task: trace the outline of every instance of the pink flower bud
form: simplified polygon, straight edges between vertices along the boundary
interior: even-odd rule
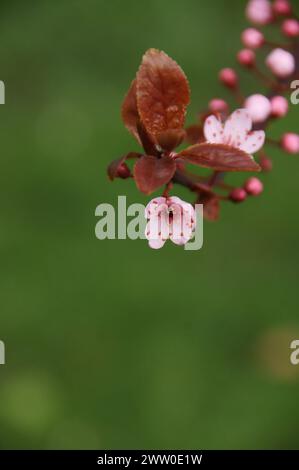
[[[299,135],[294,133],[287,133],[282,136],[281,143],[282,148],[287,152],[291,154],[295,154],[299,153]]]
[[[289,106],[288,102],[286,98],[282,96],[275,96],[270,99],[271,106],[271,113],[273,117],[278,117],[280,118],[285,116],[288,112]]]
[[[238,77],[235,71],[231,68],[225,68],[221,70],[219,74],[219,80],[226,86],[233,89],[237,87],[238,83]]]
[[[254,28],[248,28],[244,30],[242,34],[241,39],[245,47],[250,48],[256,49],[259,48],[263,45],[264,41],[264,37],[262,33],[256,29]]]
[[[229,196],[230,200],[237,203],[242,202],[247,198],[247,194],[244,188],[234,188],[236,189],[232,190]]]
[[[273,19],[272,8],[271,4],[269,0],[249,0],[246,9],[246,15],[249,20],[250,21],[256,24],[265,25],[270,23]]]
[[[263,191],[263,184],[259,179],[255,177],[250,177],[245,183],[244,188],[248,195],[257,196],[261,194]]]
[[[228,104],[223,99],[219,99],[215,98],[210,101],[208,106],[210,111],[213,113],[218,113],[227,112],[229,108]]]
[[[262,170],[262,171],[266,172],[270,172],[272,170],[273,166],[272,160],[268,157],[266,156],[262,156],[259,161],[260,166]]]
[[[271,112],[271,105],[269,99],[263,95],[259,94],[255,94],[248,97],[245,101],[245,107],[249,113],[253,122],[258,123],[264,122],[269,116]]]
[[[122,163],[122,164],[118,166],[117,172],[117,176],[123,179],[129,178],[131,176],[131,172],[126,163]]]
[[[290,15],[292,12],[292,7],[289,1],[287,0],[275,0],[273,4],[273,10],[275,14],[284,16],[285,15]]]
[[[282,32],[288,37],[295,37],[299,36],[299,22],[295,19],[286,19],[282,24]]]
[[[243,49],[239,51],[237,55],[237,59],[240,64],[246,67],[251,68],[255,65],[255,58],[256,58],[255,54],[252,50],[248,49]]]
[[[266,64],[272,72],[275,75],[280,78],[285,78],[291,75],[295,70],[295,60],[293,55],[285,50],[280,48],[276,48],[267,56],[266,60]]]

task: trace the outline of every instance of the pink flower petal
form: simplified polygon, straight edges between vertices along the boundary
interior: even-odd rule
[[[145,218],[149,219],[151,216],[156,214],[158,210],[159,212],[160,210],[160,205],[166,204],[166,198],[164,197],[158,197],[153,199],[147,204],[147,205],[145,209]]]
[[[252,128],[252,121],[250,116],[247,110],[243,109],[238,109],[232,113],[230,117],[226,120],[224,128],[224,141],[227,145],[231,145],[235,147],[239,147],[239,144],[243,141],[245,137]]]
[[[146,225],[145,234],[146,238],[149,240],[155,240],[161,238],[159,235],[160,231],[160,221],[158,217],[151,217],[151,218]]]
[[[203,132],[207,141],[211,143],[222,143],[223,139],[223,126],[222,124],[215,116],[211,115],[205,120]]]
[[[169,225],[167,220],[163,211],[162,215],[156,216],[152,216],[146,226],[145,235],[149,242],[149,247],[156,249],[162,248],[169,236]]]
[[[192,205],[175,196],[167,198],[162,197],[153,199],[147,206],[145,211],[148,221],[146,226],[145,235],[149,242],[149,246],[154,249],[159,249],[164,245],[166,240],[170,238],[176,245],[183,245],[187,243],[192,236],[196,224],[195,215],[195,211]]]
[[[193,231],[195,227],[195,212],[193,207],[189,204],[181,201],[180,205],[173,203],[170,207],[172,214],[172,218],[170,238],[174,243],[180,245],[184,244],[192,237]]]
[[[170,234],[170,238],[172,242],[178,245],[183,245],[190,239],[192,232],[190,235],[190,229],[184,229],[185,224],[184,221],[184,215],[183,211],[179,211],[181,212],[174,213],[172,223],[172,227],[171,225],[172,230]]]
[[[159,249],[163,247],[166,241],[161,239],[156,239],[158,240],[149,240],[149,244],[150,248],[155,249]]]
[[[196,223],[196,218],[195,213],[192,213],[188,211],[188,213],[184,213],[183,224],[183,232],[185,236],[191,238],[192,234],[193,230],[194,231]]]
[[[170,196],[168,199],[168,203],[169,207],[178,205],[179,206],[183,205],[184,204],[189,204],[184,201],[182,201],[179,197],[175,196]]]
[[[194,208],[189,204],[187,205],[190,207],[184,208],[183,219],[183,230],[184,236],[188,238],[189,239],[191,238],[196,225],[196,214]]]
[[[265,140],[265,132],[261,130],[259,131],[254,131],[250,133],[241,141],[241,145],[239,147],[240,149],[249,154],[252,154],[256,152],[262,148],[264,144]]]
[[[182,207],[184,211],[190,211],[194,216],[195,211],[192,205],[180,199],[180,198],[176,196],[172,196],[168,198],[168,202],[170,206],[173,204],[178,205]]]
[[[176,238],[175,239],[172,235],[170,238],[173,243],[177,245],[185,245],[189,240],[189,238],[186,238],[183,236]]]

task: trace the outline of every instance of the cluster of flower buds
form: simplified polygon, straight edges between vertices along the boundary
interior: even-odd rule
[[[232,68],[223,68],[219,74],[219,80],[230,92],[236,101],[236,110],[231,110],[226,100],[219,98],[211,99],[206,109],[201,112],[197,123],[185,128],[185,117],[190,98],[189,84],[184,73],[177,63],[162,51],[151,49],[147,51],[122,105],[122,117],[124,124],[142,148],[141,152],[131,152],[112,162],[107,169],[111,180],[117,177],[124,179],[133,178],[139,191],[148,195],[162,188],[162,195],[149,202],[146,211],[147,224],[146,235],[152,248],[161,248],[169,237],[176,244],[183,245],[189,241],[195,228],[196,218],[191,205],[170,194],[175,184],[187,187],[194,195],[193,204],[203,204],[203,215],[210,220],[218,219],[221,201],[243,202],[248,196],[259,196],[263,191],[263,182],[255,176],[247,177],[242,187],[234,187],[225,183],[225,175],[230,172],[269,172],[272,168],[272,161],[263,148],[265,143],[278,146],[290,154],[299,153],[299,135],[292,132],[286,132],[279,141],[267,138],[265,132],[272,121],[286,116],[290,105],[285,95],[289,92],[291,82],[299,77],[299,23],[289,0],[249,0],[246,9],[246,16],[252,25],[241,33],[241,38],[244,48],[237,53],[237,62],[253,74],[267,92],[263,94],[259,92],[246,96],[242,90],[238,73]],[[272,43],[260,28],[270,24],[280,28],[283,44]],[[269,72],[265,72],[260,68],[257,52],[263,48],[266,52],[265,65]],[[212,171],[208,176],[191,171],[193,166],[208,168]],[[135,163],[131,171],[128,164],[133,159]],[[189,144],[184,149],[180,147],[182,143]],[[256,161],[252,154],[257,154]]]
[[[244,96],[240,88],[240,81],[237,73],[234,69],[226,68],[220,71],[219,78],[223,85],[233,92],[238,104],[247,109],[250,114],[256,129],[266,129],[272,120],[285,117],[289,109],[289,103],[285,95],[290,92],[290,85],[299,75],[299,23],[290,0],[249,0],[246,9],[246,16],[252,25],[244,30],[241,35],[241,40],[244,47],[237,54],[237,60],[240,65],[250,71],[261,83],[267,90],[266,94],[256,93],[249,96]],[[285,152],[293,154],[299,153],[299,135],[290,132],[283,135],[278,143],[268,139],[272,144],[279,145]],[[270,25],[274,28],[280,29],[282,40],[281,44],[274,43],[266,37],[261,28],[266,25]],[[260,49],[266,54],[265,63],[268,73],[264,73],[259,64],[257,54]],[[265,160],[265,154],[260,154],[262,170],[270,171],[269,159]],[[263,161],[267,164],[263,169]]]
[[[260,195],[263,191],[263,183],[258,178],[254,177],[249,177],[251,178],[247,179],[243,187],[238,187],[233,189],[230,193],[230,197],[231,201],[236,202],[242,202],[246,199],[248,195],[252,196],[256,196]]]

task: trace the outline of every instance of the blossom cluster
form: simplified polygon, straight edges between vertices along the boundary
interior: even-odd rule
[[[224,85],[234,92],[236,97],[249,112],[256,127],[265,128],[272,120],[285,117],[289,110],[289,102],[284,95],[290,91],[290,83],[299,76],[299,65],[298,61],[299,47],[299,23],[291,4],[288,0],[276,0],[272,3],[268,0],[249,0],[246,9],[246,16],[253,25],[242,32],[241,38],[244,48],[237,53],[237,60],[241,66],[245,67],[260,80],[267,90],[267,94],[258,93],[245,97],[241,93],[238,75],[234,69],[228,68],[221,70],[219,78]],[[291,132],[285,132],[278,143],[283,150],[291,154],[299,154],[299,135]],[[279,44],[272,42],[263,34],[262,27],[269,24],[280,29],[283,43]],[[258,65],[258,52],[264,50],[266,51],[265,65],[270,75],[263,72]]]
[[[242,49],[237,53],[237,62],[257,79],[257,83],[267,92],[260,93],[259,86],[254,94],[246,95],[242,89],[240,77],[234,68],[223,68],[219,74],[219,80],[231,93],[236,103],[236,110],[230,109],[227,101],[218,97],[212,97],[194,125],[185,128],[185,117],[190,98],[189,84],[184,72],[175,61],[162,51],[151,49],[144,54],[142,62],[122,105],[122,120],[142,148],[141,152],[131,152],[112,162],[107,169],[111,180],[117,177],[124,179],[133,178],[139,190],[148,195],[162,188],[162,195],[149,202],[145,212],[147,222],[146,235],[152,248],[160,249],[168,238],[176,244],[183,245],[191,239],[196,225],[194,204],[203,204],[204,217],[213,221],[219,217],[220,205],[223,201],[242,202],[249,196],[259,196],[263,191],[263,184],[260,178],[251,175],[247,177],[242,187],[235,187],[225,183],[225,175],[230,172],[266,172],[272,170],[272,161],[264,149],[265,144],[278,146],[289,154],[299,154],[299,135],[294,132],[285,132],[278,141],[268,137],[268,127],[275,120],[284,118],[290,109],[286,95],[290,90],[291,82],[299,77],[299,21],[290,2],[286,0],[249,0],[246,9],[246,16],[251,24],[241,34]],[[194,196],[192,205],[170,194],[175,184],[187,187]],[[271,42],[262,29],[267,25],[281,29],[282,43]],[[189,170],[189,165],[211,169],[208,177]],[[130,159],[136,162],[131,170],[129,163]],[[189,144],[182,149],[180,144]]]

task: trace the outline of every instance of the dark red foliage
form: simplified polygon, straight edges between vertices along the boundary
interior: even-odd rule
[[[148,133],[157,139],[157,135],[169,130],[179,130],[183,128],[184,124],[187,106],[190,100],[190,94],[188,82],[184,73],[177,63],[166,54],[155,49],[150,49],[144,54],[142,62],[137,74],[137,105],[140,117]]]
[[[163,150],[171,152],[172,150],[180,145],[184,139],[186,135],[186,134],[185,130],[181,129],[170,129],[157,134],[156,138],[159,145]]]
[[[127,128],[144,148],[147,153],[156,154],[153,150],[153,144],[158,144],[163,150],[171,151],[181,143],[185,136],[185,132],[183,129],[186,111],[190,98],[189,85],[184,73],[177,63],[164,53],[155,49],[151,49],[145,53],[143,60],[136,77],[133,81],[122,105],[122,118],[124,123]]]
[[[128,159],[140,158],[141,154],[135,152],[131,152],[127,154],[118,159],[112,161],[109,165],[107,169],[108,176],[111,181],[118,177],[125,179],[131,175],[131,173],[125,162]]]
[[[136,163],[134,169],[134,174],[137,186],[140,191],[146,194],[150,194],[151,193],[163,185],[168,183],[172,178],[174,174],[176,169],[176,165],[173,159],[166,157],[159,158],[152,156],[142,156]]]
[[[196,125],[196,124],[186,128],[185,133],[186,131],[186,135],[185,139],[186,141],[187,142],[191,144],[195,144],[200,143],[205,141],[204,135],[203,132],[203,127],[200,125]]]
[[[149,49],[144,55],[135,79],[133,80],[123,103],[121,112],[123,121],[129,131],[143,148],[143,153],[131,153],[111,163],[108,168],[108,175],[112,181],[115,177],[126,178],[132,175],[125,161],[129,158],[137,158],[133,172],[133,176],[139,190],[146,194],[150,194],[159,188],[165,185],[169,188],[171,183],[181,184],[197,194],[197,201],[204,204],[204,216],[210,220],[216,220],[219,215],[219,197],[212,186],[218,186],[219,172],[246,171],[259,171],[260,167],[251,156],[239,149],[234,147],[220,144],[210,144],[205,141],[202,124],[197,124],[184,129],[186,111],[190,100],[189,84],[184,73],[177,63],[166,54],[155,49]],[[185,167],[186,162],[195,165],[212,169],[217,178],[211,177],[205,178],[188,172]],[[178,153],[173,152],[183,141],[195,144]]]
[[[202,194],[198,202],[202,204],[203,204],[203,214],[204,218],[211,221],[215,221],[218,220],[220,211],[220,203],[219,198],[212,194]]]
[[[128,92],[124,100],[122,105],[121,112],[122,118],[124,123],[127,128],[137,140],[141,145],[141,141],[138,130],[138,124],[140,120],[137,108],[136,91],[136,78],[132,82]]]
[[[181,152],[177,156],[191,163],[200,166],[213,169],[219,171],[236,171],[240,172],[245,171],[261,171],[259,166],[250,155],[237,148],[221,144],[216,144],[202,143],[189,147]]]

